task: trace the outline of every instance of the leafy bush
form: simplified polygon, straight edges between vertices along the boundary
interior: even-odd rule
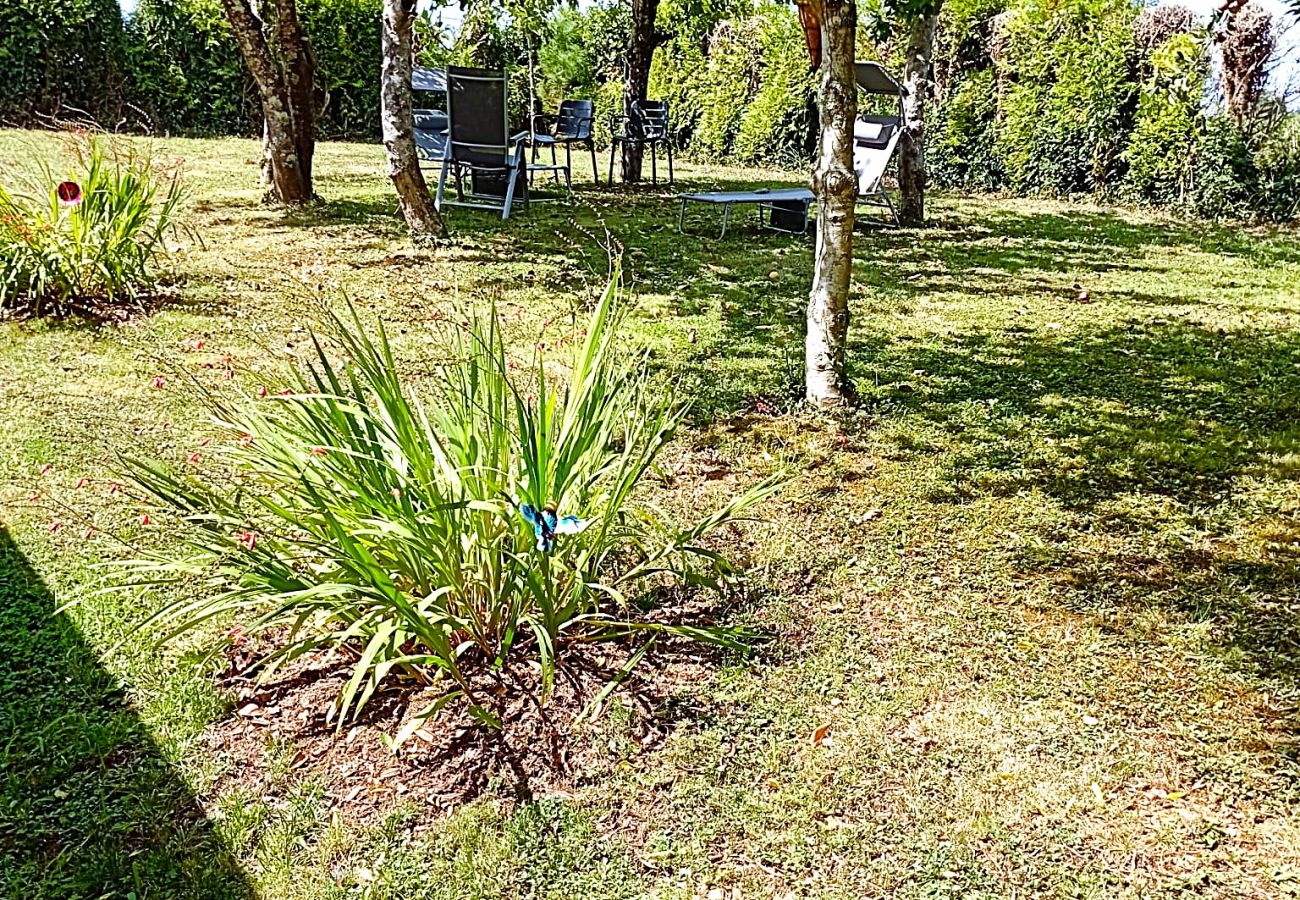
[[[73,170],[65,181],[55,177],[48,167],[43,168],[24,192],[0,186],[0,308],[27,304],[36,315],[46,311],[65,312],[70,308],[97,301],[116,303],[133,300],[153,285],[155,264],[166,251],[164,239],[178,228],[182,189],[178,165],[167,169],[124,145],[111,145],[102,137],[92,137],[73,141]]]
[[[1300,217],[1300,115],[1290,114],[1264,139],[1254,158],[1258,176],[1252,207],[1264,216],[1275,221],[1290,221]]]
[[[132,103],[148,116],[150,128],[166,133],[182,132],[205,135],[255,133],[260,126],[260,107],[219,0],[141,0],[127,25],[129,91]]]
[[[1031,0],[1012,9],[1006,22],[1005,49],[998,57],[1007,85],[1001,108],[1002,118],[997,131],[997,149],[1012,188],[1023,191],[1046,191],[1061,194],[1099,190],[1111,183],[1119,173],[1118,161],[1130,128],[1135,87],[1131,79],[1129,53],[1134,45],[1132,30],[1137,8],[1128,0],[1064,0],[1058,4]]]
[[[282,645],[263,661],[269,668],[318,648],[352,645],[358,652],[354,673],[338,700],[339,722],[364,704],[395,670],[415,673],[446,688],[437,703],[410,723],[409,730],[456,698],[483,722],[499,723],[493,700],[476,687],[475,675],[522,659],[540,665],[544,696],[568,642],[672,632],[735,647],[737,631],[702,626],[650,624],[638,615],[635,593],[668,577],[716,587],[731,570],[725,559],[698,541],[774,490],[769,481],[684,530],[673,530],[639,489],[684,414],[671,392],[650,387],[645,356],[630,357],[614,344],[619,325],[613,283],[598,304],[567,378],[552,377],[541,359],[519,368],[507,354],[495,315],[474,319],[453,337],[455,356],[442,368],[425,403],[401,380],[382,326],[374,343],[355,314],[330,326],[347,363],[337,366],[319,341],[313,364],[300,373],[295,392],[216,411],[218,424],[228,439],[219,453],[234,475],[226,484],[209,475],[177,475],[155,462],[133,463],[137,482],[179,519],[179,533],[164,551],[133,564],[140,583],[186,577],[199,580],[199,596],[165,604],[152,619],[171,637],[218,617],[238,617],[248,633],[274,631]],[[586,529],[542,542],[521,515],[524,504],[586,519]]]
[[[1205,130],[1197,148],[1190,192],[1190,211],[1206,218],[1245,217],[1250,214],[1257,174],[1251,152],[1243,134],[1231,119],[1224,115],[1211,117],[1206,123]]]
[[[114,123],[123,110],[122,69],[123,25],[118,0],[4,0],[0,9],[0,121],[26,124],[45,116],[57,116],[66,120],[95,119]]]
[[[1197,164],[1197,149],[1203,127],[1200,105],[1209,65],[1202,45],[1194,35],[1183,33],[1170,38],[1150,55],[1151,76],[1142,89],[1134,127],[1124,156],[1128,166],[1127,182],[1133,195],[1143,200],[1167,204],[1184,204]]]
[[[1001,185],[1003,176],[994,147],[997,104],[996,83],[991,69],[974,70],[956,84],[945,102],[937,110],[935,123],[927,141],[927,163],[931,177],[940,185],[972,189],[995,189]]]

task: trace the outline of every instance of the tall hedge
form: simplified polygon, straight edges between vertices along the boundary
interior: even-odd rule
[[[53,116],[69,119],[89,117],[114,125],[124,102],[123,80],[124,32],[122,18],[117,0],[5,0],[0,3],[0,117],[0,122],[23,125]]]

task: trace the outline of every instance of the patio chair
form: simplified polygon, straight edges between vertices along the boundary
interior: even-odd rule
[[[897,225],[898,219],[889,194],[883,185],[883,178],[896,148],[902,128],[901,117],[867,115],[858,117],[854,129],[854,168],[857,181],[857,201],[859,205],[886,208]]]
[[[670,185],[674,183],[672,156],[671,127],[668,102],[663,100],[644,100],[630,105],[626,114],[611,116],[611,151],[609,177],[612,185],[614,164],[620,145],[637,144],[650,149],[652,157],[652,182],[657,184],[657,146],[664,145],[667,155]]]
[[[571,173],[571,145],[586,143],[590,151],[593,167],[593,179],[598,184],[598,167],[593,135],[594,105],[592,101],[567,99],[561,103],[557,114],[541,114],[533,116],[532,160],[536,162],[539,148],[550,147],[552,168],[558,168],[556,160],[556,145],[563,145],[566,153],[565,170]]]
[[[897,225],[898,218],[889,194],[883,185],[883,178],[897,146],[903,127],[903,101],[906,90],[882,66],[874,62],[855,62],[855,79],[859,90],[866,94],[897,98],[897,115],[860,115],[854,124],[854,167],[857,180],[858,204],[886,208]]]
[[[524,149],[528,133],[508,134],[508,88],[505,73],[476,68],[448,67],[446,74],[449,128],[446,151],[435,197],[435,207],[441,209],[444,205],[501,211],[502,220],[509,217],[516,194],[520,195],[526,209],[528,202],[527,168]],[[449,177],[455,180],[456,200],[445,199],[445,188]],[[469,180],[469,191],[464,190],[466,176]]]

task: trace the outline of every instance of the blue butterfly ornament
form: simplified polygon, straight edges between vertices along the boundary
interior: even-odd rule
[[[554,509],[546,508],[540,510],[530,504],[525,503],[520,506],[520,512],[525,521],[532,526],[537,540],[537,549],[542,552],[552,552],[558,535],[575,535],[580,533],[590,524],[590,520],[586,520],[570,515],[559,517]]]

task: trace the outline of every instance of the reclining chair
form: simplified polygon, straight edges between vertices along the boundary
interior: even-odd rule
[[[528,204],[527,164],[524,149],[528,136],[527,131],[510,135],[508,125],[508,88],[505,74],[498,71],[452,66],[446,71],[448,117],[449,123],[446,151],[435,197],[435,207],[440,210],[445,205],[501,211],[502,220],[509,217],[516,194],[520,195],[526,209]],[[455,180],[456,200],[445,199],[445,188],[449,177]],[[468,177],[469,189],[464,188]]]

